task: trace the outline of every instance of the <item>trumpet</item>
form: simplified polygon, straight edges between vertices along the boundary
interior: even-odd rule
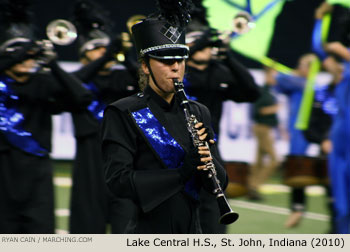
[[[37,49],[40,53],[38,55],[36,59],[38,65],[44,65],[48,63],[52,59],[56,57],[56,53],[54,49],[54,44],[61,45],[68,45],[72,43],[76,40],[77,36],[77,31],[74,25],[70,22],[66,20],[61,19],[57,19],[52,21],[47,25],[46,30],[47,39],[40,40],[36,41]]]
[[[252,21],[253,19],[249,13],[244,11],[241,11],[233,18],[232,23],[232,32],[233,32],[237,34],[244,34],[248,32],[253,28],[255,27],[255,23]]]
[[[66,20],[61,19],[57,19],[52,21],[48,24],[46,28],[46,32],[47,36],[52,43],[59,45],[67,45],[71,44],[76,40],[77,36],[77,31],[75,26],[70,22]]]
[[[213,161],[209,161],[205,163],[208,173],[208,177],[213,187],[212,192],[216,197],[221,216],[218,223],[227,225],[233,223],[239,218],[239,214],[234,212],[231,208],[228,202],[220,185],[220,181],[218,180],[215,166]],[[177,98],[180,100],[180,104],[184,111],[187,123],[187,127],[192,139],[193,143],[195,147],[206,146],[209,150],[208,142],[200,140],[195,126],[198,122],[198,121],[194,114],[190,114],[190,108],[188,100],[185,93],[183,83],[178,81],[178,79],[173,79],[174,84]]]
[[[223,59],[226,57],[225,55],[228,49],[228,45],[229,45],[231,40],[240,35],[247,33],[253,28],[255,27],[255,23],[252,21],[253,19],[248,12],[243,11],[236,14],[232,20],[232,25],[230,30],[215,30],[213,41],[214,40],[221,43],[217,43],[217,46],[212,47],[212,55],[214,59],[219,59],[217,60]]]
[[[226,41],[231,39],[235,36],[244,34],[248,32],[253,28],[255,27],[255,22],[254,24],[253,19],[249,13],[244,11],[241,11],[233,17],[232,21],[232,25],[230,30],[217,30],[217,36],[219,40]]]

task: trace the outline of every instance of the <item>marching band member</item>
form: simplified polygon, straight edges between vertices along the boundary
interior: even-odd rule
[[[83,88],[80,81],[73,76],[66,73],[57,65],[55,53],[36,45],[28,11],[29,6],[28,2],[11,0],[4,6],[0,6],[1,16],[0,63],[0,233],[54,233],[54,213],[53,174],[52,165],[49,155],[51,148],[51,134],[52,128],[51,115],[64,111],[78,109],[85,106],[91,102],[90,92]],[[45,68],[37,70],[39,59],[45,62]]]
[[[187,94],[193,99],[207,106],[212,116],[211,124],[215,133],[217,139],[219,139],[219,127],[222,111],[224,101],[231,100],[237,102],[253,102],[259,97],[260,91],[253,78],[246,68],[235,59],[231,49],[226,49],[225,58],[221,60],[217,60],[213,58],[212,53],[213,47],[217,46],[222,41],[212,40],[210,29],[206,26],[196,24],[194,21],[189,25],[190,29],[186,36],[186,42],[190,49],[190,56],[186,63],[186,73],[184,83]],[[202,189],[201,194],[200,216],[203,233],[225,233],[225,226],[218,223],[217,220],[220,214],[214,197]]]
[[[183,1],[159,1],[161,14],[151,16],[132,27],[136,47],[141,63],[141,73],[140,80],[145,87],[142,93],[120,100],[106,108],[102,128],[102,142],[107,184],[110,189],[114,194],[132,199],[136,205],[137,211],[128,227],[127,232],[138,233],[201,233],[198,211],[199,201],[199,188],[205,186],[208,190],[206,171],[200,171],[206,168],[205,162],[214,161],[217,171],[217,176],[224,189],[227,182],[227,178],[224,170],[218,159],[217,147],[209,136],[212,136],[210,113],[206,107],[197,102],[189,101],[190,107],[201,122],[196,125],[200,139],[211,143],[210,151],[207,147],[194,147],[187,129],[185,117],[178,100],[174,95],[175,90],[173,79],[183,80],[185,69],[185,60],[188,56],[188,48],[185,44],[184,18],[188,18],[187,10],[191,3]]]
[[[72,113],[76,140],[76,153],[73,170],[73,182],[71,195],[70,216],[70,233],[106,233],[107,224],[111,223],[111,233],[123,233],[133,210],[132,202],[114,197],[108,190],[105,184],[103,165],[99,134],[100,125],[103,115],[103,111],[107,105],[119,99],[136,93],[138,89],[137,82],[121,64],[117,66],[115,56],[122,48],[122,43],[119,35],[111,41],[111,33],[108,28],[111,23],[105,10],[91,1],[79,0],[74,7],[74,23],[78,30],[78,39],[80,60],[84,66],[74,73],[83,83],[85,87],[93,93],[94,99],[86,108]]]

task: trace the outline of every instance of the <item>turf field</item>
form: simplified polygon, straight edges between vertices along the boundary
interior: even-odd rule
[[[239,234],[305,234],[309,233],[316,234],[321,234],[329,232],[329,220],[328,211],[326,207],[326,200],[323,187],[308,187],[307,192],[307,211],[301,223],[296,228],[286,229],[284,223],[289,213],[289,188],[280,184],[280,175],[278,172],[274,177],[269,180],[268,183],[261,188],[261,192],[264,199],[263,201],[255,202],[249,201],[244,197],[229,199],[232,209],[240,214],[240,218],[235,223],[228,226],[228,233]],[[71,162],[65,161],[55,161],[55,177],[56,215],[56,233],[68,233],[69,204],[71,182],[70,178]]]

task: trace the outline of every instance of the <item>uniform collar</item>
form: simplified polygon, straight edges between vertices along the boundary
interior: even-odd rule
[[[162,108],[166,110],[172,110],[175,106],[176,108],[176,102],[175,95],[173,98],[170,104],[167,102],[160,96],[148,85],[147,85],[144,90],[144,94],[149,97],[158,105]]]

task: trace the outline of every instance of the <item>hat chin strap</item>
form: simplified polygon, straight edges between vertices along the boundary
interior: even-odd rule
[[[149,58],[146,60],[145,61],[146,65],[148,68],[152,79],[157,88],[159,89],[164,93],[166,93],[157,83],[153,73],[151,67],[150,68]]]

